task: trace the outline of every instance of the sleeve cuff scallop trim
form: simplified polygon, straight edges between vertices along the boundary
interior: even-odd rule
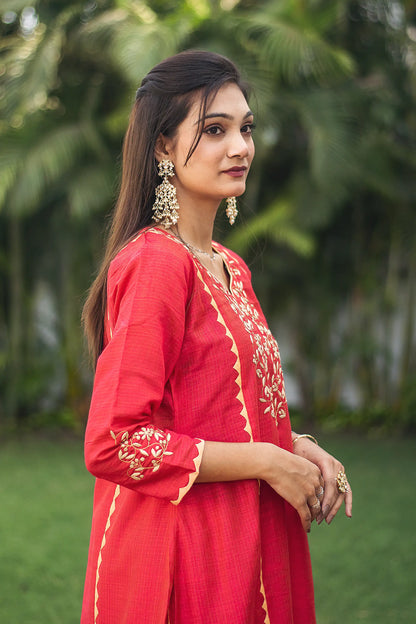
[[[178,505],[186,494],[189,491],[199,474],[200,466],[202,458],[205,443],[204,440],[200,440],[196,445],[198,453],[194,460],[195,471],[189,474],[189,479],[187,485],[179,489],[179,494],[177,499],[170,501],[173,505]]]

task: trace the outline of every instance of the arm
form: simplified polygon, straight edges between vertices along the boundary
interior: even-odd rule
[[[296,509],[301,519],[305,531],[309,532],[312,520],[317,517],[319,510],[312,508],[317,501],[316,492],[324,484],[318,467],[306,459],[297,456],[272,444],[259,442],[249,443],[239,443],[205,442],[199,474],[197,482],[231,481],[245,479],[263,479],[279,494]]]
[[[344,472],[344,467],[340,462],[311,440],[307,438],[299,438],[294,445],[294,453],[298,456],[307,459],[318,467],[322,474],[324,481],[324,496],[321,504],[322,510],[316,519],[319,525],[324,518],[328,524],[330,524],[340,508],[343,502],[345,502],[345,512],[348,518],[352,516],[352,492],[350,487],[347,493],[340,493],[337,488],[336,477],[339,471]],[[297,434],[292,431],[292,439],[296,438]]]
[[[185,325],[185,311],[189,293],[189,264],[170,247],[162,248],[164,239],[160,237],[146,242],[144,235],[122,251],[110,267],[108,278],[107,343],[98,361],[85,439],[85,459],[88,470],[97,477],[113,482],[138,492],[177,503],[189,489],[197,475],[204,442],[157,425],[161,403],[165,395],[166,385],[180,354]]]

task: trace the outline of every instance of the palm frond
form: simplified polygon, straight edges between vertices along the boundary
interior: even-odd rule
[[[310,172],[312,178],[319,188],[329,190],[334,197],[337,193],[343,195],[351,180],[356,174],[357,160],[356,156],[359,138],[359,133],[354,119],[343,105],[342,95],[333,90],[321,89],[300,94],[292,100],[293,109],[297,111],[301,122],[306,131],[308,136]]]
[[[167,56],[176,52],[178,43],[183,36],[182,28],[175,29],[155,17],[151,20],[151,10],[144,14],[144,10],[138,11],[136,6],[131,4],[130,9],[122,8],[106,11],[81,27],[77,36],[86,48],[90,50],[108,51],[108,61],[119,70],[129,83],[136,85],[139,79],[148,72],[150,68]]]
[[[68,187],[68,203],[71,216],[82,219],[87,218],[93,213],[110,204],[114,198],[114,186],[113,181],[115,177],[114,168],[107,165],[95,164],[83,168],[71,178]]]
[[[102,50],[104,57],[108,51],[111,56],[111,45],[114,33],[118,29],[122,29],[128,17],[128,11],[122,8],[110,9],[99,14],[81,26],[74,35],[74,41],[90,50]]]
[[[139,23],[131,18],[125,21],[123,28],[114,32],[112,54],[115,62],[128,81],[135,85],[150,69],[164,58],[177,52],[178,38],[174,30],[159,22],[152,24]]]
[[[49,91],[56,83],[57,73],[64,37],[63,29],[57,28],[47,32],[41,30],[32,37],[26,40],[21,40],[7,55],[4,60],[6,71],[2,83],[4,91],[4,114],[8,117],[30,113],[44,105]]]
[[[51,131],[39,140],[35,141],[27,150],[20,163],[19,170],[15,176],[13,185],[6,198],[6,207],[7,211],[22,215],[31,212],[45,196],[48,188],[75,165],[81,154],[88,150],[90,145],[91,129],[86,121],[59,127]]]
[[[246,17],[239,19],[239,29],[255,48],[261,63],[276,75],[290,84],[295,85],[306,79],[311,79],[318,82],[324,80],[344,78],[352,74],[354,70],[354,63],[352,57],[344,50],[329,43],[311,28],[305,28],[289,22],[278,16],[270,15],[266,12],[257,12]]]
[[[358,162],[366,163],[366,167],[357,171],[357,181],[360,185],[367,186],[385,198],[395,203],[406,199],[408,194],[413,191],[413,186],[404,183],[405,167],[416,168],[416,160],[413,149],[405,149],[394,140],[387,132],[381,130],[375,131],[374,129],[365,133],[361,139],[357,153]],[[414,203],[414,196],[410,195],[411,203]]]
[[[15,182],[24,153],[25,143],[21,136],[16,132],[3,133],[0,137],[0,211],[4,205],[5,198]]]

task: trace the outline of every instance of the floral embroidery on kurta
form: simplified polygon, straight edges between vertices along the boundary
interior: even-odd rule
[[[155,472],[159,469],[164,456],[173,454],[166,449],[171,438],[170,434],[150,426],[141,428],[130,436],[128,430],[122,433],[116,434],[112,431],[110,433],[113,438],[120,446],[118,456],[121,461],[129,464],[128,475],[131,479],[138,480],[143,479],[145,471],[148,470]]]
[[[248,298],[241,280],[241,273],[231,257],[227,256],[227,261],[232,267],[233,280],[232,285],[232,291],[225,291],[231,307],[240,318],[252,342],[254,351],[253,360],[257,376],[261,382],[261,389],[262,393],[258,400],[263,404],[265,414],[270,413],[277,426],[280,419],[285,418],[286,414],[286,399],[282,367],[277,343],[266,324],[262,320],[256,308]],[[220,282],[215,281],[216,288],[224,290]]]

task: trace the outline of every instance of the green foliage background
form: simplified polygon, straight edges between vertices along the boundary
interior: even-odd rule
[[[37,0],[1,0],[0,15],[0,417],[3,424],[41,426],[57,423],[81,428],[87,412],[91,375],[85,361],[79,322],[82,303],[102,252],[104,227],[116,195],[122,139],[137,86],[147,71],[163,57],[193,47],[223,52],[237,62],[255,91],[252,102],[257,116],[256,157],[246,194],[240,203],[241,217],[232,232],[219,216],[216,236],[248,259],[257,293],[275,330],[291,347],[283,366],[296,382],[299,398],[297,420],[307,419],[323,426],[414,430],[416,426],[415,306],[416,302],[416,100],[416,2],[400,0],[259,0],[99,0],[93,1]]]

